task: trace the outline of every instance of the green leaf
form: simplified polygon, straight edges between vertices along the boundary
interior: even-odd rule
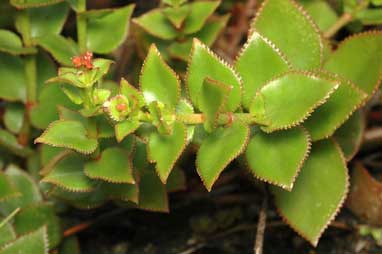
[[[240,105],[241,97],[241,82],[239,77],[230,66],[209,50],[209,48],[196,39],[194,39],[193,46],[190,59],[189,58],[188,71],[186,81],[189,95],[191,100],[196,107],[200,109],[199,100],[198,98],[204,81],[207,77],[231,86],[232,89],[227,101],[227,104],[224,111],[234,112]]]
[[[376,31],[374,32],[367,32],[353,36],[343,41],[324,65],[325,69],[339,75],[341,77],[351,81],[361,89],[370,95],[375,92],[376,88],[379,84],[381,79],[382,57],[382,33]]]
[[[48,127],[50,123],[58,119],[58,115],[57,106],[64,106],[73,108],[73,105],[57,84],[51,84],[44,87],[40,94],[38,104],[33,107],[30,113],[32,125],[37,128],[44,129]]]
[[[71,41],[60,35],[50,34],[44,36],[35,38],[36,43],[51,54],[54,58],[56,60],[60,63],[67,66],[72,66],[71,58],[74,56],[78,55],[79,53],[78,47]]]
[[[149,34],[164,40],[173,40],[178,36],[178,32],[175,28],[163,13],[161,9],[154,9],[154,10],[147,12],[139,17],[133,19],[133,22]]]
[[[187,0],[162,0],[162,2],[168,5],[177,7],[178,6],[179,6],[187,2]]]
[[[327,140],[314,144],[310,155],[308,159],[305,163],[297,179],[293,190],[289,192],[276,187],[272,188],[275,198],[276,205],[280,213],[290,226],[311,243],[316,246],[321,235],[325,229],[334,218],[344,201],[348,190],[348,176],[345,162],[340,150],[333,142]]]
[[[53,84],[45,85],[45,81],[55,76],[57,71],[51,59],[49,59],[47,55],[38,54],[37,59],[37,71],[38,99],[37,104],[33,106],[30,112],[30,119],[33,126],[37,128],[43,129],[47,128],[50,123],[58,119],[58,114],[57,107],[59,105],[71,108],[75,108],[71,102],[60,88],[58,84]]]
[[[28,9],[28,13],[30,21],[30,33],[33,38],[43,36],[49,34],[60,34],[69,13],[69,9],[67,3],[61,3],[54,5],[43,7]]]
[[[182,31],[182,32],[186,34],[190,34],[194,33],[198,31],[202,28],[206,21],[209,16],[213,14],[213,13],[220,4],[220,1],[197,1],[199,2],[194,2],[189,4],[190,8],[190,12],[188,16],[186,17]]]
[[[201,30],[191,35],[193,37],[197,38],[208,46],[211,46],[215,41],[219,35],[226,26],[231,15],[228,14],[220,17],[215,17],[212,19],[208,20]],[[174,40],[167,50],[172,58],[179,59],[187,62],[192,46],[192,38],[189,38],[185,41],[179,42]]]
[[[58,186],[68,191],[73,192],[91,192],[94,187],[94,182],[85,175],[84,170],[84,160],[80,155],[73,154],[66,157],[55,165],[51,172],[42,179],[43,182],[47,182]]]
[[[115,125],[115,135],[118,142],[120,142],[126,137],[131,134],[140,127],[141,123],[137,120],[133,119],[128,119],[124,121]]]
[[[87,47],[90,51],[102,54],[109,53],[114,50],[123,43],[128,33],[129,27],[129,21],[134,9],[135,5],[131,4],[121,8],[114,9],[93,10],[79,14],[87,19]]]
[[[168,135],[162,135],[156,132],[152,133],[149,140],[148,147],[148,154],[149,160],[156,163],[156,170],[162,182],[166,183],[168,177],[176,162],[182,153],[186,146],[186,140],[187,136],[185,127],[183,123],[175,122],[172,133]]]
[[[24,120],[24,115],[25,111],[23,106],[20,104],[15,104],[11,103],[13,104],[8,104],[5,111],[3,120],[5,125],[8,130],[14,133],[19,133],[22,127]]]
[[[0,83],[2,84],[0,87],[0,98],[5,100],[12,101],[21,101],[25,102],[26,98],[26,82],[24,70],[24,64],[20,58],[6,54],[0,53]]]
[[[335,141],[339,144],[344,154],[347,161],[349,161],[355,156],[359,149],[364,135],[365,127],[365,118],[360,110],[354,113],[339,129],[337,129],[333,136]]]
[[[60,222],[58,217],[56,216],[55,211],[53,206],[46,203],[37,203],[23,208],[16,215],[14,218],[14,223],[13,223],[16,233],[22,235],[31,232],[40,228],[45,225],[47,226],[48,240],[50,249],[56,247],[60,242],[62,235]]]
[[[356,17],[361,21],[363,25],[381,25],[382,23],[382,9],[380,8],[376,8],[374,9],[365,9],[358,12],[357,11]]]
[[[19,196],[20,196],[21,193],[17,190],[16,186],[12,183],[8,176],[4,174],[4,173],[0,171],[0,202],[7,199],[12,198]]]
[[[83,104],[83,99],[81,95],[79,90],[71,86],[67,86],[63,85],[62,84],[61,89],[68,98],[69,100],[75,104],[79,105]]]
[[[317,107],[327,101],[330,96],[338,87],[338,83],[334,81],[313,74],[296,72],[289,72],[269,82],[259,90],[252,102],[250,110],[256,121],[261,124],[267,124],[261,128],[266,132],[270,132],[281,129],[287,129],[297,125],[304,121],[313,111]]]
[[[180,95],[180,81],[178,77],[174,71],[167,65],[160,55],[159,51],[154,44],[150,48],[141,71],[140,80],[140,86],[144,96],[147,103],[154,101],[158,101],[163,103],[173,108],[177,105]]]
[[[245,155],[250,169],[254,174],[257,177],[262,180],[281,187],[290,191],[293,187],[294,182],[309,153],[311,144],[309,134],[301,127],[291,129],[268,134],[258,130],[254,134],[248,145]]]
[[[5,130],[1,129],[0,130],[0,145],[11,151],[13,153],[22,157],[26,157],[32,153],[32,151],[29,147],[25,147],[19,144],[15,136],[14,136],[9,132]]]
[[[180,29],[182,26],[184,21],[188,15],[189,15],[190,11],[189,5],[183,5],[183,6],[175,8],[171,7],[163,8],[162,11],[163,13],[168,19],[176,29]]]
[[[194,113],[194,110],[191,104],[185,99],[181,99],[176,109],[176,113],[178,117],[181,117],[185,115],[192,114]],[[192,141],[194,133],[195,127],[195,125],[188,125],[186,126],[187,130],[187,136],[186,140],[188,144],[189,143]]]
[[[48,5],[52,5],[64,1],[62,0],[10,0],[10,3],[14,6],[18,8],[24,8],[39,7]]]
[[[168,198],[167,196],[166,187],[157,176],[152,168],[148,170],[140,170],[139,193],[139,208],[146,210],[161,212],[168,212],[169,210]]]
[[[33,178],[24,171],[13,165],[9,165],[6,170],[5,173],[21,195],[11,199],[6,200],[0,203],[0,210],[7,214],[11,212],[20,207],[22,207],[38,202],[42,202],[42,197],[38,187]]]
[[[134,184],[135,182],[134,178],[132,174],[132,164],[128,154],[129,151],[126,151],[120,148],[112,147],[103,151],[99,159],[89,162],[85,164],[85,174],[89,177],[93,179],[98,179],[112,183],[127,183]]]
[[[318,27],[319,27],[321,31],[325,31],[327,30],[337,21],[338,17],[337,13],[333,9],[328,2],[327,2],[323,0],[300,0],[300,2],[304,8],[316,23]]]
[[[273,42],[286,56],[289,59],[293,66],[299,69],[311,69],[320,67],[322,61],[323,45],[319,30],[308,15],[302,9],[297,3],[291,0],[280,1],[278,0],[265,0],[251,27]]]
[[[236,61],[235,66],[243,81],[243,91],[242,102],[244,107],[248,109],[250,106],[252,100],[256,93],[266,82],[288,70],[290,65],[285,57],[275,45],[267,39],[263,37],[257,32],[253,32],[247,43],[245,45]]]
[[[120,93],[125,96],[129,99],[133,100],[134,99],[138,101],[138,108],[140,108],[144,106],[146,104],[145,101],[144,97],[140,91],[133,86],[126,80],[123,78],[122,77],[120,84]]]
[[[249,137],[249,127],[239,122],[234,122],[230,127],[224,128],[219,128],[204,139],[197,153],[196,164],[198,173],[202,180],[208,191],[211,191],[212,186],[226,166],[240,154],[242,153],[247,145]]]
[[[204,127],[208,132],[212,132],[217,126],[217,122],[219,114],[224,108],[227,100],[232,88],[221,82],[208,78],[206,78],[201,89],[199,100],[200,111],[203,112],[204,122]]]
[[[71,237],[66,237],[62,242],[59,247],[59,251],[58,254],[80,254],[80,248],[78,238],[75,236],[69,236]]]
[[[338,89],[334,92],[324,105],[317,108],[307,120],[304,125],[308,130],[311,136],[313,141],[315,141],[329,137],[343,124],[356,109],[360,107],[367,97],[367,94],[362,91],[358,88],[350,83],[342,82]],[[326,121],[322,121],[323,118]]]
[[[208,46],[211,46],[215,41],[219,35],[226,27],[228,22],[230,18],[230,14],[225,14],[227,15],[212,18],[208,20],[207,21],[204,25],[202,29],[192,36],[197,38]]]
[[[187,188],[186,183],[186,177],[184,173],[180,168],[176,167],[171,171],[171,172],[167,180],[166,187],[167,191],[170,192],[174,192],[184,190]]]
[[[75,12],[79,12],[78,11],[80,7],[79,6],[79,1],[77,0],[65,0]]]
[[[0,229],[0,248],[6,244],[6,243],[10,242],[15,239],[16,239],[16,234],[13,228],[13,226],[8,223],[7,223],[2,227]]]
[[[35,48],[25,48],[23,47],[21,39],[14,33],[10,31],[6,30],[0,29],[0,51],[14,55],[26,54],[30,54],[35,53],[37,52]]]
[[[138,204],[139,192],[137,184],[123,184],[107,183],[105,182],[100,185],[99,190],[107,196],[107,198],[114,200],[130,201],[136,204]]]
[[[59,120],[50,124],[49,126],[41,136],[35,140],[35,143],[42,143],[58,147],[62,147],[69,148],[81,153],[89,154],[95,151],[98,145],[97,139],[91,138],[88,137],[87,132],[84,126],[80,122],[74,121],[63,120]]]
[[[87,209],[85,210],[96,208],[104,204],[107,200],[104,193],[100,190],[100,185],[101,187],[100,183],[93,191],[89,192],[72,192],[58,187],[53,189],[53,190],[50,194],[55,197],[64,202],[79,209]]]
[[[30,253],[37,254],[48,254],[48,243],[47,239],[48,239],[47,229],[44,225],[44,227],[25,235],[19,237],[12,242],[0,248],[0,254],[32,254]]]

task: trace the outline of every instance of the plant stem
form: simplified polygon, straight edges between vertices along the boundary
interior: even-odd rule
[[[352,21],[360,11],[364,9],[368,6],[368,2],[367,0],[363,0],[350,12],[344,12],[340,18],[326,31],[324,32],[324,36],[325,38],[329,38],[333,36],[343,27]]]
[[[87,24],[86,17],[83,17],[85,16],[80,14],[84,14],[82,13],[86,11],[86,0],[78,0],[78,11],[76,15],[77,19],[77,32],[78,42],[79,48],[81,53],[85,53],[87,50]]]
[[[27,55],[24,59],[25,66],[26,88],[26,112],[22,128],[20,132],[19,139],[19,143],[23,145],[27,144],[29,139],[30,129],[29,111],[33,105],[35,105],[37,97],[36,95],[37,89],[37,78],[36,55]],[[33,42],[31,34],[30,21],[29,13],[25,10],[19,12],[20,14],[19,19],[21,24],[22,30],[22,34],[23,42],[25,47],[33,47]]]
[[[4,226],[5,226],[7,222],[11,220],[20,210],[20,208],[16,208],[15,210],[2,221],[0,223],[0,229]]]
[[[220,113],[218,117],[218,121],[217,121],[219,125],[223,125],[232,123],[234,121],[240,121],[247,124],[252,125],[256,124],[256,122],[252,115],[248,113]],[[202,124],[205,122],[205,118],[203,114],[197,113],[196,114],[180,115],[176,115],[176,120],[177,120],[186,124],[193,125]]]

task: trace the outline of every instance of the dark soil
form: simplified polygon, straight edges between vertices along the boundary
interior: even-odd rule
[[[87,254],[226,254],[252,254],[257,225],[258,216],[264,196],[257,183],[249,182],[236,175],[232,181],[216,188],[210,193],[203,191],[190,193],[186,191],[179,193],[171,194],[171,213],[165,214],[126,209],[110,206],[97,210],[90,215],[86,212],[79,216],[95,219],[102,214],[112,213],[110,217],[99,222],[89,229],[79,234],[82,253]],[[276,213],[271,200],[267,212],[267,224],[264,240],[264,254],[297,254],[325,254],[382,253],[382,249],[373,238],[360,236],[357,228],[360,222],[355,219],[347,209],[343,209],[334,223],[325,232],[316,248],[313,247],[286,225]],[[232,170],[225,174],[225,178],[231,178]]]

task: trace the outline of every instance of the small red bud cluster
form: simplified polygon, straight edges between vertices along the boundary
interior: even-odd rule
[[[72,61],[73,65],[77,68],[79,68],[83,66],[87,69],[89,69],[89,70],[93,68],[93,62],[92,64],[93,57],[93,53],[91,52],[87,52],[83,54],[80,54],[82,55],[72,57]]]

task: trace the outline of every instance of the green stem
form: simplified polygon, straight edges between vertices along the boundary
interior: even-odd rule
[[[345,26],[352,21],[361,10],[365,9],[368,5],[368,1],[364,0],[363,0],[350,12],[344,12],[340,18],[326,31],[324,32],[324,36],[325,38],[329,38],[335,35],[341,28]]]
[[[5,226],[7,222],[11,220],[20,210],[20,208],[16,208],[15,210],[2,221],[0,223],[0,229],[4,226]]]
[[[245,123],[249,125],[253,125],[257,123],[256,122],[252,115],[248,113],[223,113],[218,115],[218,124],[220,125],[224,125],[229,124],[235,121],[239,121]],[[191,125],[203,124],[205,120],[204,115],[202,114],[190,114],[186,115],[176,115],[176,120],[182,122],[186,124]]]
[[[36,58],[34,55],[30,55],[25,57],[25,69],[27,85],[27,104],[32,105],[34,105],[36,102],[37,82],[37,75]]]
[[[19,141],[22,145],[26,145],[28,141],[30,132],[29,109],[36,103],[37,95],[36,96],[37,88],[37,78],[36,55],[28,55],[24,57],[25,66],[26,88],[26,112],[24,121],[19,137]],[[34,47],[31,33],[30,20],[29,13],[25,10],[22,11],[21,10],[18,18],[20,24],[23,41],[25,47]]]
[[[77,32],[78,42],[79,48],[81,53],[85,53],[87,50],[87,25],[86,16],[85,18],[83,14],[82,16],[81,14],[86,11],[86,0],[78,0],[78,6],[79,6],[77,14],[76,13],[77,19]]]

